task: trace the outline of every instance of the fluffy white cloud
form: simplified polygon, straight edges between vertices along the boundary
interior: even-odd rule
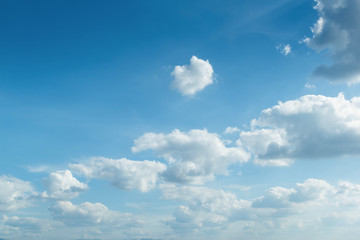
[[[180,206],[173,212],[173,218],[168,219],[166,223],[174,229],[180,232],[185,230],[189,231],[199,229],[214,229],[227,223],[230,217],[232,217],[237,213],[239,218],[246,219],[250,218],[248,210],[251,205],[251,201],[239,200],[235,194],[221,190],[208,188],[204,187],[184,186],[177,187],[169,184],[161,187],[164,198],[186,202],[187,206]]]
[[[121,159],[112,159],[101,157],[93,158],[88,162],[79,164],[69,164],[70,168],[76,172],[83,175],[89,179],[93,178],[107,180],[111,181],[111,184],[116,187],[122,189],[138,189],[143,192],[147,192],[155,187],[158,180],[158,175],[166,169],[166,165],[159,162],[151,161],[134,161],[123,158]]]
[[[249,158],[248,154],[241,147],[226,147],[224,143],[216,134],[210,133],[206,130],[192,130],[188,132],[182,132],[176,129],[169,134],[146,133],[135,141],[132,151],[137,152],[148,150],[153,150],[160,156],[166,159],[169,163],[169,168],[162,174],[166,180],[176,182],[184,182],[196,184],[201,184],[206,181],[214,179],[214,174],[227,174],[227,168],[230,164],[246,162]]]
[[[323,49],[328,48],[332,54],[333,64],[330,66],[321,65],[315,70],[314,75],[327,78],[331,81],[345,81],[349,83],[360,82],[360,22],[359,20],[360,4],[359,0],[315,0],[316,4],[315,8],[319,14],[319,18],[318,20],[311,29],[313,34],[312,38],[307,38],[303,41],[311,48],[319,51]]]
[[[353,98],[347,101],[341,93],[336,97],[327,97],[320,95],[307,95],[293,101],[281,102],[277,105],[269,109],[263,110],[259,118],[252,121],[252,131],[240,132],[240,138],[242,142],[253,154],[256,162],[263,165],[287,165],[294,159],[298,159],[305,158],[309,159],[320,158],[331,158],[351,155],[355,156],[360,155],[360,98]]]
[[[176,66],[171,74],[174,76],[174,79],[171,86],[178,90],[182,95],[186,95],[191,96],[195,94],[203,89],[207,86],[213,83],[214,79],[213,75],[214,73],[213,69],[208,60],[205,61],[194,56],[190,60],[190,65]]]
[[[204,187],[188,186],[183,186],[177,187],[173,185],[167,184],[169,185],[162,185],[161,187],[164,198],[168,199],[179,200],[185,201],[189,206],[193,210],[198,210],[200,209],[209,211],[214,212],[225,215],[229,215],[234,208],[240,209],[248,203],[245,201],[238,200],[235,194],[218,189],[213,189]]]
[[[4,176],[0,176],[0,211],[18,210],[17,209],[29,206],[32,197],[33,197],[37,194],[32,187],[31,183],[19,179],[14,177]]]
[[[71,171],[67,170],[63,170],[61,171],[53,172],[49,174],[49,178],[48,176],[44,181],[44,185],[48,188],[49,192],[44,194],[47,197],[55,199],[67,199],[76,197],[80,194],[78,193],[88,189],[88,186],[85,184],[80,182],[72,175]]]
[[[265,195],[258,198],[251,205],[255,208],[282,208],[289,207],[289,203],[288,199],[290,195],[294,192],[294,189],[288,189],[280,187],[275,187],[268,189],[265,193]]]
[[[103,224],[108,225],[123,225],[132,224],[136,222],[132,218],[131,214],[124,214],[114,211],[109,210],[106,206],[100,203],[94,203],[86,202],[76,205],[68,201],[60,201],[56,203],[56,204],[49,208],[49,210],[54,219],[61,221],[66,225],[75,227],[78,226],[91,226]]]
[[[202,187],[186,186],[162,185],[163,198],[168,199],[177,200],[187,205],[181,205],[174,210],[173,217],[166,220],[166,223],[174,229],[180,232],[188,231],[224,228],[241,222],[244,227],[251,225],[257,231],[269,232],[270,228],[274,232],[280,228],[284,231],[294,228],[303,231],[329,226],[336,221],[348,226],[356,224],[360,224],[360,215],[358,211],[360,207],[360,185],[348,182],[341,181],[336,185],[332,185],[323,180],[315,179],[308,179],[302,183],[297,183],[293,188],[286,188],[278,186],[267,189],[263,195],[254,199],[253,201],[239,199],[235,194],[221,190]]]

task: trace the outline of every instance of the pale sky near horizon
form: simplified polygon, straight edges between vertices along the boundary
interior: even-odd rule
[[[38,239],[43,240],[170,240],[191,239],[297,240],[340,239],[357,240],[360,232],[360,0],[319,0],[167,1],[163,0],[107,1],[90,0],[64,1],[15,1],[5,0],[0,2],[0,240]]]

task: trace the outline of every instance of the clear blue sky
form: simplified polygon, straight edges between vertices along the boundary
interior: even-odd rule
[[[360,183],[358,158],[360,154],[360,87],[360,32],[359,28],[360,4],[355,0],[322,0],[164,1],[6,1],[0,2],[0,192],[0,238],[8,240],[27,239],[167,239],[334,239],[355,239],[359,234]]]

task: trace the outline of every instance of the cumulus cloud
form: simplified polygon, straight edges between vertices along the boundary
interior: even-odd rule
[[[276,49],[278,49],[282,55],[283,54],[285,56],[290,55],[288,54],[292,53],[292,50],[290,45],[288,44],[281,44],[277,46]]]
[[[242,213],[242,219],[246,219],[250,218],[246,209],[250,208],[251,202],[244,200],[239,200],[235,194],[221,190],[202,187],[187,186],[175,187],[177,186],[166,184],[161,187],[164,199],[168,199],[177,200],[185,202],[188,206],[180,206],[176,208],[173,214],[173,218],[167,219],[166,223],[174,229],[180,232],[186,230],[190,231],[198,229],[212,229],[227,223],[229,219],[235,213]]]
[[[356,223],[360,224],[360,215],[357,210],[360,206],[360,185],[345,181],[341,181],[336,185],[332,185],[323,180],[315,179],[308,179],[302,183],[297,183],[293,188],[287,188],[278,186],[267,189],[264,194],[252,200],[246,200],[240,199],[233,193],[217,189],[213,189],[204,187],[186,186],[162,185],[161,188],[164,198],[175,200],[185,203],[181,205],[174,210],[173,217],[166,220],[166,224],[179,232],[223,228],[242,221],[244,227],[249,225],[253,226],[256,231],[267,231],[271,228],[291,229],[291,227],[306,229],[318,228],[322,226],[329,225],[335,221],[343,221],[341,225],[352,225]]]
[[[232,134],[238,132],[240,132],[240,129],[236,127],[230,127],[230,126],[226,128],[224,132],[224,134]]]
[[[346,156],[356,156],[360,155],[360,98],[355,97],[349,100],[345,99],[342,93],[335,97],[328,97],[320,95],[307,95],[293,101],[281,102],[277,105],[269,109],[263,110],[259,118],[252,120],[252,130],[240,132],[240,137],[241,141],[253,154],[255,162],[262,165],[271,165],[284,166],[289,164],[295,159],[301,159],[332,158]]]
[[[24,181],[14,177],[5,176],[0,176],[0,211],[6,211],[15,210],[29,206],[32,198],[37,195],[32,186],[30,182]]]
[[[260,197],[253,201],[252,206],[256,208],[272,208],[276,209],[287,208],[291,207],[296,203],[302,203],[312,201],[317,201],[328,200],[330,196],[334,195],[336,191],[332,186],[325,181],[316,179],[309,179],[302,183],[297,183],[295,188],[291,188],[289,189],[281,187],[274,187],[267,190],[264,195]]]
[[[313,89],[317,87],[313,84],[307,82],[304,86],[305,86],[305,88],[309,89]]]
[[[166,169],[166,165],[159,162],[151,161],[135,161],[124,158],[120,159],[113,159],[101,157],[92,158],[89,162],[69,165],[72,170],[83,175],[89,179],[93,178],[98,179],[109,180],[113,186],[122,189],[138,189],[143,192],[146,192],[152,189],[156,186],[158,179],[158,175]]]
[[[313,8],[319,13],[319,18],[311,29],[313,36],[304,40],[305,43],[311,48],[318,51],[325,49],[329,49],[333,62],[331,66],[322,65],[316,68],[313,75],[324,77],[334,82],[344,81],[348,83],[360,82],[360,20],[359,16],[360,8],[360,2],[357,0],[314,0],[318,4]]]
[[[162,185],[161,189],[163,194],[164,198],[169,199],[178,200],[182,200],[186,202],[192,210],[204,209],[213,212],[217,212],[223,214],[229,215],[234,208],[240,208],[246,205],[246,201],[238,200],[236,195],[230,192],[225,191],[220,189],[213,189],[205,187],[189,186],[183,186],[177,187],[173,185],[168,184],[166,185]]]
[[[179,91],[182,95],[191,96],[202,90],[207,86],[213,83],[214,79],[214,72],[212,67],[208,60],[204,60],[200,59],[194,56],[190,60],[190,65],[176,66],[171,74],[174,78],[172,83],[172,87]]]
[[[114,211],[109,210],[106,206],[100,203],[94,203],[86,202],[76,205],[68,201],[60,201],[56,203],[56,204],[49,208],[49,210],[54,219],[58,220],[69,226],[89,226],[102,224],[111,225],[124,225],[128,224],[133,221],[131,214],[124,214]]]
[[[88,186],[85,184],[80,182],[72,175],[71,171],[67,170],[62,170],[64,171],[59,171],[50,173],[48,177],[44,180],[44,184],[48,189],[49,193],[46,192],[44,195],[49,198],[58,199],[67,199],[77,197],[79,194],[79,192],[82,192],[88,189]]]
[[[186,183],[201,184],[209,180],[213,180],[215,174],[227,174],[227,168],[230,164],[246,162],[249,158],[248,154],[241,148],[237,146],[233,147],[226,147],[224,143],[216,134],[210,133],[206,130],[192,130],[185,132],[175,129],[169,134],[146,133],[142,136],[135,140],[132,150],[134,153],[146,150],[153,150],[160,156],[164,158],[168,161],[169,165],[168,169],[161,175],[168,181]]]

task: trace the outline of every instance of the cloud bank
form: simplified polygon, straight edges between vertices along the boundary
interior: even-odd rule
[[[311,29],[313,36],[304,40],[305,43],[312,49],[319,51],[327,48],[331,54],[333,62],[331,66],[322,65],[316,68],[313,75],[326,78],[333,82],[339,82],[356,83],[360,81],[360,20],[359,16],[360,8],[360,2],[357,0],[314,0],[318,4],[313,8],[319,13],[319,19],[313,26]]]

